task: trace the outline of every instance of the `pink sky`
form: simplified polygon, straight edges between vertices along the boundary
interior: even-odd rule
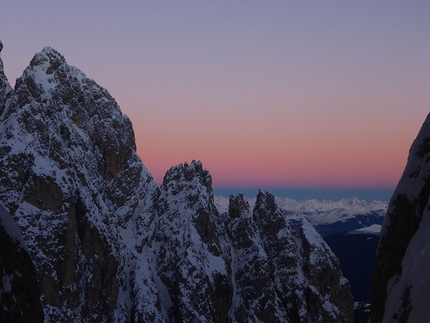
[[[274,1],[269,4],[258,1],[237,2],[221,1],[206,3],[199,1],[172,2],[160,1],[107,4],[101,1],[76,1],[68,3],[45,1],[13,1],[5,0],[0,11],[0,38],[4,44],[2,56],[9,81],[13,85],[35,53],[48,45],[60,51],[71,65],[76,66],[110,92],[133,122],[139,154],[158,184],[170,166],[197,159],[211,172],[215,186],[316,187],[394,187],[400,177],[406,162],[408,150],[430,108],[430,23],[430,3],[393,1],[387,2],[364,1],[296,2]]]

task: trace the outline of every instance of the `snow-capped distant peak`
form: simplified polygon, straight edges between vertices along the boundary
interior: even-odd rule
[[[276,204],[285,211],[287,219],[299,220],[306,216],[313,225],[325,225],[337,222],[344,222],[350,219],[354,218],[358,215],[372,214],[376,216],[384,216],[387,209],[388,203],[383,201],[374,201],[369,203],[365,201],[354,198],[343,199],[339,201],[319,200],[306,200],[300,201],[287,198],[275,197]],[[217,196],[215,198],[215,204],[221,214],[227,212],[228,208],[228,198]],[[252,209],[255,206],[256,198],[249,198],[248,201]]]

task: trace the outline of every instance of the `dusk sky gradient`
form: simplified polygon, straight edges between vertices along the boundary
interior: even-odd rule
[[[35,53],[50,45],[64,55],[68,63],[77,67],[110,92],[133,124],[140,157],[157,182],[161,183],[164,174],[172,165],[199,159],[212,175],[214,187],[329,187],[333,188],[352,187],[393,188],[397,183],[405,166],[409,148],[430,109],[430,1],[109,1],[13,1],[5,0],[0,11],[0,38],[4,45],[2,56],[5,72],[12,87]]]

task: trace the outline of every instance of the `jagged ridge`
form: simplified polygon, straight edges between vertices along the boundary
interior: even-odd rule
[[[1,70],[0,128],[0,202],[12,215],[23,235],[35,264],[46,321],[112,322],[166,322],[174,318],[176,322],[259,322],[274,321],[291,322],[326,321],[352,322],[352,302],[347,281],[342,277],[337,260],[309,224],[305,225],[300,236],[282,215],[271,194],[260,192],[253,213],[241,195],[231,199],[229,216],[224,220],[215,208],[210,175],[199,161],[173,167],[166,173],[162,186],[158,188],[136,154],[133,129],[130,120],[122,114],[117,104],[107,91],[66,62],[63,56],[50,47],[35,55],[12,91]]]

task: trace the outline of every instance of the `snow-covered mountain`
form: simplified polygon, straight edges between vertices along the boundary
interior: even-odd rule
[[[298,227],[305,221],[312,223],[317,232],[323,237],[340,261],[343,274],[347,277],[350,282],[352,293],[356,301],[370,302],[370,296],[372,281],[372,274],[381,225],[387,210],[388,202],[380,201],[367,202],[356,198],[343,199],[339,201],[319,200],[304,200],[300,201],[287,198],[275,197],[275,201],[282,213],[283,217]],[[226,197],[215,196],[215,204],[221,214],[227,214],[229,201]],[[247,200],[251,207],[255,206],[256,198],[248,198]]]
[[[430,282],[428,271],[430,264],[430,175],[430,115],[428,115],[410,150],[407,164],[389,205],[381,230],[381,236],[375,265],[372,301],[372,322],[430,322],[430,300],[428,293]]]
[[[21,233],[34,265],[39,286],[45,322],[348,322],[352,322],[353,303],[348,282],[342,275],[338,260],[309,222],[304,221],[299,235],[269,193],[259,192],[253,210],[243,196],[230,197],[228,213],[221,217],[213,198],[211,177],[199,161],[176,166],[167,172],[161,187],[157,186],[137,155],[131,123],[108,92],[76,68],[68,65],[63,56],[49,46],[34,56],[12,90],[3,72],[1,59],[0,80],[0,203],[9,212]]]
[[[78,69],[67,64],[63,56],[51,48],[47,47],[33,58],[21,77],[16,82],[14,92],[8,92],[0,111],[0,161],[0,202],[11,213],[25,240],[32,256],[40,282],[44,312],[48,321],[64,322],[71,321],[105,321],[113,317],[120,319],[129,315],[131,309],[138,306],[138,298],[152,299],[146,295],[130,295],[129,289],[137,270],[130,270],[139,259],[136,249],[135,235],[139,234],[140,239],[146,239],[145,233],[136,232],[130,223],[137,225],[143,222],[149,226],[151,220],[152,196],[157,194],[158,188],[136,154],[133,130],[129,119],[122,114],[117,104],[107,91],[88,78]],[[152,293],[147,289],[140,289],[139,293]]]

